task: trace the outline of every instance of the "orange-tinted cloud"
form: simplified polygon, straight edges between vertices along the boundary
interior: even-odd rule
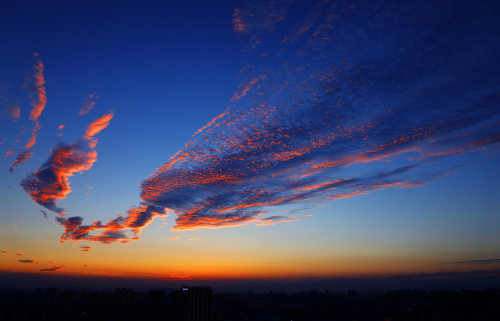
[[[82,252],[88,252],[93,249],[92,248],[91,246],[90,246],[81,246],[79,247]]]
[[[11,252],[6,250],[2,250],[1,253],[6,254],[12,254],[20,256],[24,255],[24,253],[20,252]]]
[[[84,139],[89,140],[90,140],[101,131],[106,128],[107,128],[111,120],[114,116],[114,112],[110,112],[91,123],[88,127],[84,136]]]
[[[65,198],[71,191],[69,182],[69,178],[78,172],[89,170],[97,160],[97,153],[95,150],[96,140],[92,137],[108,126],[109,122],[113,116],[113,113],[109,113],[90,124],[83,139],[72,144],[61,143],[53,149],[49,158],[36,172],[29,175],[21,182],[21,187],[28,193],[34,201],[52,211],[62,214],[64,210],[56,205],[58,201]]]
[[[40,269],[40,271],[45,272],[56,272],[66,267],[65,265],[61,265],[59,266],[55,266],[50,268],[46,268]]]
[[[10,149],[5,152],[4,157],[5,158],[9,157],[15,154],[15,151],[11,149]]]
[[[89,225],[82,225],[83,221],[82,217],[68,217],[70,218],[57,217],[56,219],[59,224],[65,228],[65,232],[61,235],[61,241],[70,240],[78,240],[95,241],[108,244],[116,242],[127,243],[131,241],[139,239],[142,229],[151,223],[156,216],[163,216],[167,214],[164,208],[152,205],[143,205],[129,210],[126,216],[119,216],[105,224],[101,224],[100,220]],[[94,233],[95,230],[98,234]]]
[[[289,7],[292,1],[282,0],[265,0],[263,1],[247,0],[241,2],[239,6],[234,9],[232,18],[233,26],[233,31],[240,33],[259,34],[272,31],[275,25],[283,20],[287,13],[288,13]]]
[[[31,150],[26,150],[18,154],[15,160],[8,171],[13,172],[16,167],[24,163],[28,160],[33,156],[33,150],[29,149]]]
[[[23,263],[38,263],[38,261],[30,259],[24,259],[22,260],[18,260],[18,262]]]
[[[39,120],[38,120],[46,106],[47,100],[45,85],[44,70],[45,67],[43,63],[40,59],[37,59],[33,69],[32,77],[28,79],[27,87],[29,87],[32,91],[29,96],[32,108],[30,112],[30,118],[35,124],[33,128],[31,137],[28,142],[25,146],[25,148],[29,149],[35,144],[37,135],[39,130],[41,126]],[[39,57],[39,55],[35,53],[35,57]]]
[[[79,115],[82,116],[88,114],[93,108],[95,104],[97,99],[99,98],[97,95],[93,94],[89,94],[85,99],[80,110],[79,111]]]
[[[14,172],[12,171],[18,166],[29,160],[33,154],[32,148],[36,142],[41,125],[39,118],[46,106],[47,100],[45,87],[44,68],[44,64],[40,59],[36,59],[31,76],[26,80],[26,86],[30,92],[29,95],[30,103],[32,108],[30,112],[30,120],[34,122],[30,138],[24,147],[26,150],[20,153],[8,171]],[[35,53],[34,56],[39,57],[39,53]],[[20,109],[18,114],[17,110],[15,113],[20,115]]]
[[[20,118],[21,112],[21,110],[18,105],[14,105],[10,107],[7,112],[10,119],[15,122]]]

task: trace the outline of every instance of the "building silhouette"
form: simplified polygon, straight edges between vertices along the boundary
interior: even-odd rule
[[[212,309],[212,290],[208,287],[184,287],[180,289],[172,292],[172,307],[174,311],[175,320],[182,321],[207,321],[211,319]]]

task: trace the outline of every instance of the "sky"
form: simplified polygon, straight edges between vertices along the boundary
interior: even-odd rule
[[[388,278],[408,276],[500,275],[500,186],[499,153],[500,130],[499,3],[491,1],[425,1],[335,1],[249,0],[241,1],[10,2],[0,4],[0,125],[0,272],[68,277],[147,278],[158,282],[212,280],[318,280],[336,278]]]

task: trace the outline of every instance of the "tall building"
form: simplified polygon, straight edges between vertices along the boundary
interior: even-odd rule
[[[212,290],[208,287],[184,287],[179,290],[172,292],[172,305],[177,321],[208,321],[211,319],[212,305]]]

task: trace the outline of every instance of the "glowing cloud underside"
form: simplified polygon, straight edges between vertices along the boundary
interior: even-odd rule
[[[143,227],[168,209],[177,215],[175,230],[223,227],[250,224],[264,225],[297,220],[296,216],[272,215],[273,207],[301,202],[321,202],[355,196],[390,187],[419,187],[440,175],[425,168],[427,164],[451,155],[498,145],[500,117],[500,78],[496,66],[500,44],[493,37],[497,21],[493,12],[466,2],[453,1],[439,6],[431,3],[418,7],[408,6],[398,1],[385,3],[383,7],[371,2],[326,1],[300,9],[304,17],[300,23],[287,24],[287,10],[276,10],[276,0],[250,8],[253,2],[246,1],[242,9],[236,9],[233,18],[235,32],[259,37],[262,61],[246,69],[245,79],[231,100],[228,108],[196,133],[191,141],[142,183],[141,205],[105,224],[98,221],[84,226],[82,217],[56,218],[65,229],[62,240],[85,240],[111,243],[116,241],[127,242],[138,238]],[[56,211],[55,201],[65,197],[69,187],[65,179],[73,173],[72,165],[87,168],[95,158],[86,151],[78,153],[85,161],[73,161],[72,157],[56,159],[59,150],[70,156],[80,145],[59,146],[45,165],[23,182],[23,187],[39,204]],[[47,185],[47,196],[41,195],[44,177],[63,177],[54,180],[58,185]],[[294,25],[289,32],[283,32],[287,25]],[[90,127],[85,137],[94,133]],[[63,176],[56,176],[62,167]]]

